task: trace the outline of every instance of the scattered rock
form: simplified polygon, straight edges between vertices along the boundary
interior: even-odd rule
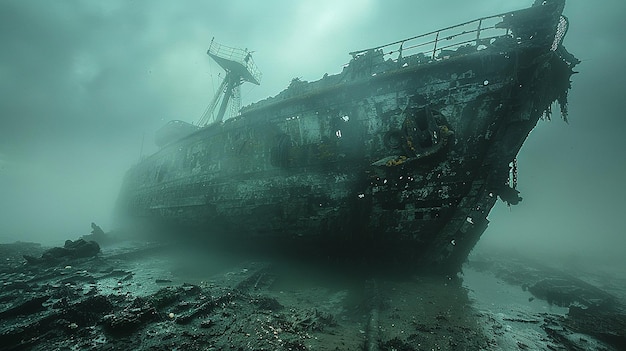
[[[100,245],[94,241],[87,241],[83,239],[79,239],[75,241],[69,240],[65,241],[64,247],[54,247],[43,252],[40,259],[29,255],[23,255],[24,259],[30,264],[55,263],[80,258],[86,258],[96,256],[100,251]]]

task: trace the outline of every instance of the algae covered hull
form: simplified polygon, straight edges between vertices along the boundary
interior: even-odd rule
[[[514,160],[523,142],[540,118],[549,116],[553,102],[558,101],[564,114],[573,65],[579,62],[561,46],[568,24],[562,14],[564,0],[536,2],[531,8],[483,18],[375,48],[352,52],[352,59],[340,74],[328,75],[313,83],[294,79],[288,87],[276,96],[245,107],[237,117],[211,124],[167,145],[131,168],[126,174],[116,210],[127,219],[197,228],[204,234],[283,245],[292,243],[321,244],[321,250],[344,252],[351,249],[366,255],[388,253],[419,265],[456,265],[463,261],[488,224],[486,217],[498,197],[513,204],[519,200],[515,186]]]

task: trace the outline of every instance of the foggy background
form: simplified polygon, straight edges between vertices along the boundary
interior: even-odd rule
[[[60,242],[90,233],[89,222],[97,222],[106,231],[112,229],[111,214],[124,173],[139,157],[156,151],[153,141],[154,131],[171,119],[197,122],[219,84],[221,70],[205,55],[212,37],[222,44],[254,50],[254,60],[264,75],[260,87],[247,84],[242,87],[243,105],[277,94],[295,77],[311,81],[339,72],[350,59],[348,52],[390,42],[476,18],[531,6],[533,0],[424,0],[416,1],[386,0],[236,1],[73,0],[2,0],[0,10],[0,242],[25,241]],[[570,91],[569,124],[564,123],[555,112],[552,121],[541,121],[519,154],[519,189],[524,200],[510,209],[499,202],[488,218],[492,221],[477,249],[510,248],[586,259],[598,257],[624,265],[626,198],[625,86],[626,48],[622,42],[626,4],[623,0],[568,1],[565,11],[571,25],[564,46],[581,60]]]

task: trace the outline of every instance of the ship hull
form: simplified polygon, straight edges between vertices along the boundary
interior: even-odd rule
[[[519,200],[511,182],[511,165],[523,143],[540,118],[545,117],[554,101],[565,101],[572,66],[559,51],[544,45],[515,45],[498,47],[494,45],[484,50],[451,54],[420,65],[413,58],[383,62],[374,69],[375,50],[358,57],[341,73],[312,83],[296,80],[281,94],[246,108],[240,116],[202,129],[162,149],[128,171],[117,208],[126,218],[195,229],[200,234],[283,247],[300,244],[328,253],[355,253],[370,256],[388,256],[420,266],[458,267],[487,227],[487,215],[498,197],[513,203]]]

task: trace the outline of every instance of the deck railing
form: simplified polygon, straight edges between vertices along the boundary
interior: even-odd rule
[[[495,39],[506,37],[510,37],[510,29],[502,25],[504,18],[512,12],[485,17],[441,29],[376,47],[352,52],[350,54],[355,58],[366,53],[380,50],[386,56],[391,56],[394,60],[407,56],[421,53],[433,60],[441,56],[447,50],[455,50],[466,45],[476,46],[479,51],[482,45],[492,44]]]

